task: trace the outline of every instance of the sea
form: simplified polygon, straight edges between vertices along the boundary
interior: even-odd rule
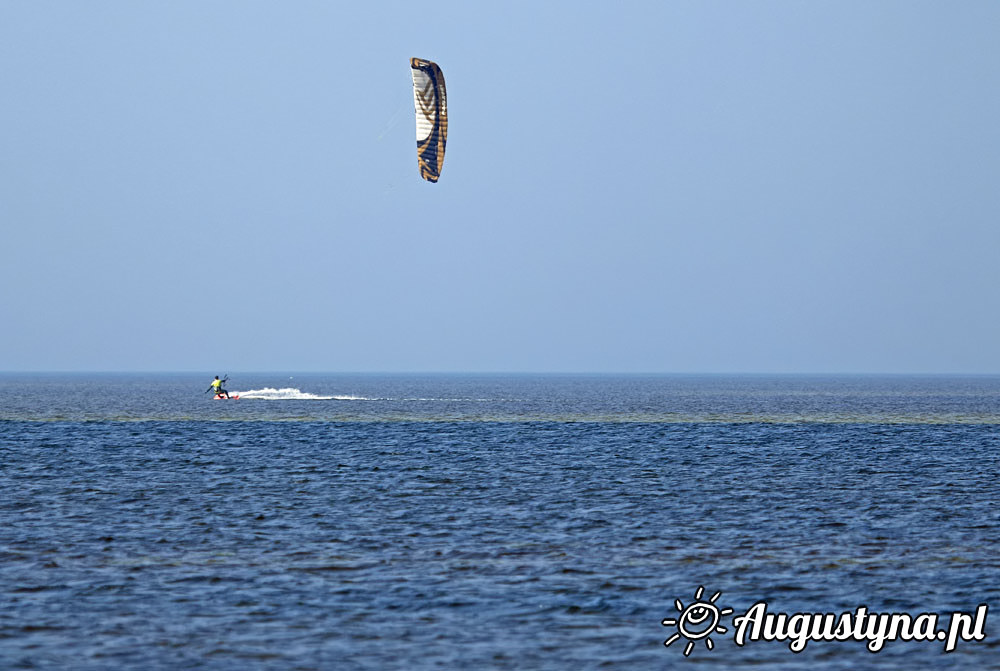
[[[240,399],[215,400],[205,391],[216,371],[206,374],[0,374],[0,669],[811,669],[1000,669],[1000,376],[527,375],[231,373],[227,388]]]

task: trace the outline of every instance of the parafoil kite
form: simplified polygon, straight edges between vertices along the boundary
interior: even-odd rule
[[[448,126],[447,113],[447,100],[443,74],[437,63],[417,58],[410,58],[416,120],[416,134],[418,165],[421,177],[431,182],[438,182],[443,165]]]

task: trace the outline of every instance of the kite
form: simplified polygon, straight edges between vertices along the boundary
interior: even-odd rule
[[[447,111],[447,100],[443,73],[437,64],[428,60],[411,57],[410,61],[413,84],[414,101],[416,120],[416,134],[418,165],[421,177],[429,182],[438,182],[443,165],[448,126]]]

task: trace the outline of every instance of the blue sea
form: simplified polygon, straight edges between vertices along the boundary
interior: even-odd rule
[[[1000,377],[232,374],[227,387],[239,400],[219,401],[204,393],[213,374],[0,374],[0,669],[857,669],[1000,669]],[[736,641],[733,619],[761,601],[770,613],[894,613],[973,614],[982,603],[990,608],[978,640],[960,640],[950,653],[941,640],[890,640],[876,653],[862,640],[816,640],[794,653],[786,640]],[[692,604],[715,608],[720,628],[704,633],[675,624]]]

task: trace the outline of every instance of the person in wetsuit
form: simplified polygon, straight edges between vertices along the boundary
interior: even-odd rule
[[[223,386],[225,380],[220,380],[219,376],[215,376],[208,391],[214,391],[216,396],[222,397],[224,395],[228,400],[230,397],[228,392]]]

